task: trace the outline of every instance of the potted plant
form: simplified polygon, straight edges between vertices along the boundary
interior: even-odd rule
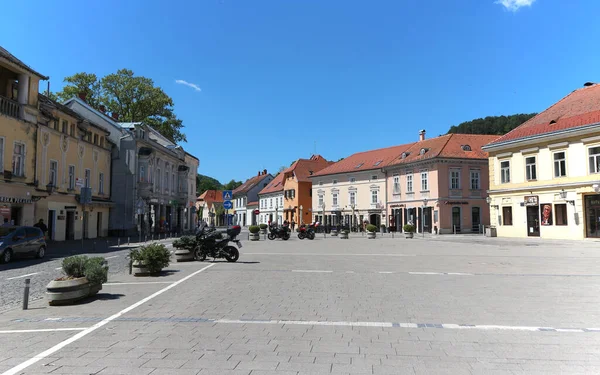
[[[371,224],[370,224],[366,226],[367,234],[367,238],[370,239],[375,239],[376,237],[376,232],[377,228],[375,225]]]
[[[101,257],[73,256],[63,259],[62,266],[62,270],[65,276],[52,280],[47,286],[47,293],[49,304],[54,305],[68,304],[73,303],[83,298],[97,294],[102,288],[102,284],[107,281],[108,270],[108,266],[105,259]]]
[[[267,231],[268,225],[263,223],[259,225],[260,230],[260,234],[264,234],[263,235],[267,234]]]
[[[403,226],[403,230],[405,233],[406,238],[414,238],[415,226],[411,224],[406,224]]]
[[[194,259],[194,252],[197,244],[195,236],[183,236],[173,241],[173,246],[176,250],[175,251],[175,256],[176,262],[190,261]]]
[[[129,256],[134,276],[140,276],[157,274],[165,268],[169,266],[170,262],[170,253],[164,244],[154,243],[149,245],[143,246],[137,249],[131,250]]]
[[[262,231],[260,227],[255,225],[249,227],[249,233],[250,231],[249,240],[252,241],[258,241],[259,239],[259,231]],[[265,234],[266,232],[266,226],[265,224],[261,224],[261,225],[265,225]]]
[[[343,229],[340,234],[340,239],[349,239],[349,233],[350,231],[346,229]]]

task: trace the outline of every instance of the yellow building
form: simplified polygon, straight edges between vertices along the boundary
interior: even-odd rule
[[[0,46],[0,222],[8,221],[16,225],[34,225],[34,202],[47,195],[35,177],[36,167],[36,152],[39,81],[49,79],[25,64]]]
[[[584,88],[576,90],[552,106],[484,148],[489,154],[490,191],[488,201],[491,208],[491,225],[496,227],[497,235],[503,237],[536,237],[560,239],[600,238],[600,85],[588,83]]]
[[[108,235],[109,208],[113,204],[110,202],[111,154],[112,145],[108,140],[108,131],[88,121],[70,109],[40,94],[39,99],[40,114],[38,124],[38,143],[36,149],[36,178],[41,186],[49,193],[47,197],[36,202],[35,214],[36,220],[43,219],[48,227],[48,237],[57,241],[75,239],[103,237]],[[81,197],[86,187],[91,189],[91,202],[85,202]]]

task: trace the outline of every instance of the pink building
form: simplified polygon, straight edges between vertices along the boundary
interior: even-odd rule
[[[387,164],[385,170],[387,177],[387,205],[388,223],[398,231],[402,230],[403,225],[410,222],[416,226],[417,232],[450,233],[469,233],[481,231],[483,225],[489,225],[489,207],[486,201],[489,185],[488,154],[481,148],[499,137],[492,135],[479,135],[451,134],[430,139],[425,139],[425,131],[421,130],[419,141],[412,144],[397,158]]]

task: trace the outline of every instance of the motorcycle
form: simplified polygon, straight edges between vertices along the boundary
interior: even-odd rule
[[[301,240],[305,239],[303,238],[307,238],[310,240],[314,240],[315,236],[315,232],[314,225],[308,225],[310,226],[302,225],[299,228],[298,238]]]
[[[286,241],[290,238],[290,229],[286,226],[281,226],[271,225],[269,228],[269,232],[267,238],[268,236],[269,240],[273,240],[277,238],[280,238]]]
[[[194,252],[194,257],[196,260],[203,261],[209,256],[215,258],[213,259],[223,258],[230,262],[236,262],[239,258],[239,251],[242,247],[241,241],[236,238],[241,232],[241,226],[235,226],[225,231],[225,233],[210,229],[205,225],[200,225],[196,233],[197,246]],[[233,241],[237,246],[237,248],[228,244]],[[223,234],[225,234],[225,238],[223,238]]]

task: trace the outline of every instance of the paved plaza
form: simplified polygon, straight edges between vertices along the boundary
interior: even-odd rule
[[[124,268],[112,273],[98,296],[74,306],[49,307],[44,300],[35,300],[27,311],[14,308],[0,314],[0,374],[183,374],[256,375],[365,374],[600,374],[600,242],[580,242],[500,239],[477,236],[438,236],[408,240],[387,235],[370,241],[358,234],[348,240],[320,236],[313,241],[299,239],[251,242],[244,240],[239,263],[215,262],[174,263],[159,277],[134,278]]]

